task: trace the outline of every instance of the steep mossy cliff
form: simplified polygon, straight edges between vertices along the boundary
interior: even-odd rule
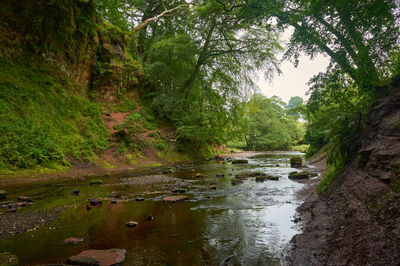
[[[103,116],[105,111],[122,108],[124,112],[134,112],[137,108],[137,88],[142,72],[140,64],[127,53],[129,37],[117,28],[98,19],[92,1],[66,0],[41,0],[37,1],[7,0],[2,2],[0,9],[0,170],[41,167],[56,168],[69,165],[74,160],[93,160],[109,148],[114,140],[109,129],[105,126]]]

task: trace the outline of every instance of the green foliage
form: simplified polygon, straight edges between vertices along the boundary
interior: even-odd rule
[[[280,27],[285,28],[291,26],[294,30],[286,57],[293,58],[296,64],[302,52],[313,58],[317,53],[323,53],[331,57],[333,63],[338,65],[344,73],[345,72],[362,88],[371,89],[375,86],[381,85],[384,79],[388,74],[383,66],[389,55],[392,51],[399,48],[400,30],[398,26],[399,12],[394,12],[398,7],[395,0],[346,1],[300,0],[285,1],[281,0],[266,1],[260,0],[249,0],[243,13],[246,17],[258,21],[268,20],[277,22]]]
[[[316,192],[321,195],[321,194],[329,189],[333,184],[338,174],[340,173],[344,166],[343,164],[341,164],[334,166],[330,166],[327,170],[324,177],[318,185],[316,189]]]
[[[309,83],[313,85],[310,90],[311,96],[306,106],[306,116],[309,121],[306,136],[306,141],[311,144],[310,149],[306,155],[310,156],[325,145],[328,144],[329,163],[340,164],[343,162],[347,162],[358,148],[360,134],[365,129],[368,118],[368,113],[376,98],[374,94],[361,89],[349,77],[338,70],[333,70],[325,74],[319,74]]]
[[[293,96],[295,97],[291,97],[287,106],[286,105],[287,114],[296,118],[300,118],[300,111],[302,107],[303,101],[303,99],[302,98],[298,96]]]
[[[2,59],[0,65],[0,121],[0,167],[31,168],[39,165],[47,167],[55,167],[68,164],[67,155],[79,159],[88,159],[94,156],[96,152],[100,152],[108,148],[108,133],[101,118],[101,111],[98,105],[90,102],[84,97],[71,93],[71,85],[61,74],[51,69],[42,68],[32,65],[13,63]]]
[[[293,144],[302,139],[301,132],[297,123],[292,117],[287,116],[284,108],[285,104],[280,99],[276,97],[269,98],[265,97],[260,94],[254,94],[248,104],[246,115],[247,125],[248,129],[245,134],[245,138],[247,145],[247,149],[256,150],[288,150]]]

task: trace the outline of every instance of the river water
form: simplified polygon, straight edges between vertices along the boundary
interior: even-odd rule
[[[230,265],[282,265],[281,258],[291,238],[299,232],[299,226],[293,222],[296,208],[303,202],[294,194],[304,186],[288,179],[288,173],[292,171],[289,161],[290,157],[298,153],[287,153],[281,152],[248,157],[249,164],[224,164],[213,161],[174,166],[176,171],[167,175],[183,181],[179,186],[185,189],[191,200],[174,204],[166,203],[160,199],[167,194],[158,183],[141,184],[134,181],[138,176],[160,174],[163,168],[149,170],[145,173],[132,173],[103,179],[104,185],[89,186],[87,181],[73,181],[63,183],[63,187],[56,188],[54,184],[31,187],[10,188],[12,195],[32,195],[35,200],[34,205],[21,211],[29,211],[29,208],[48,209],[57,206],[67,206],[58,220],[32,231],[0,239],[0,250],[18,255],[21,265],[28,265],[64,263],[68,257],[87,249],[123,248],[127,250],[125,265],[218,265],[228,256],[235,255]],[[230,181],[241,171],[256,171],[280,176],[278,181],[266,181],[258,184],[252,177],[242,184],[234,186]],[[85,208],[87,199],[97,197],[103,199],[102,207],[89,210]],[[127,199],[112,205],[107,197],[115,190]],[[63,240],[70,237],[79,237],[85,239],[81,244],[73,246],[63,244]],[[126,228],[125,223],[132,220],[139,222],[139,226],[135,228]],[[81,193],[77,198],[71,195],[72,189],[80,189]],[[217,190],[209,190],[210,183],[216,183]],[[138,195],[147,199],[140,202],[134,200]],[[195,173],[201,173],[205,176],[200,179],[195,177]],[[146,221],[148,216],[154,217],[153,221]],[[216,177],[217,173],[224,174],[224,177]],[[175,183],[170,183],[173,188]]]

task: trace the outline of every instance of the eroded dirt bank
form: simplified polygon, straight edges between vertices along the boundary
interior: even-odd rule
[[[358,154],[347,168],[337,177],[337,181],[330,190],[321,196],[312,193],[308,199],[299,209],[301,215],[304,222],[304,232],[292,239],[292,249],[289,253],[288,265],[399,265],[400,261],[400,138],[400,95],[396,94],[383,99],[372,112],[372,117],[370,127],[366,134],[361,138],[361,147]]]

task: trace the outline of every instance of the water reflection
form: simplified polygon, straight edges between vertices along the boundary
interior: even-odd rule
[[[182,165],[171,175],[176,178],[187,179],[186,188],[191,197],[191,201],[174,204],[166,204],[160,200],[164,194],[149,196],[145,202],[130,201],[113,204],[106,202],[102,208],[95,208],[88,212],[78,203],[57,221],[51,225],[55,230],[45,227],[40,230],[1,240],[0,249],[9,251],[18,255],[23,265],[34,265],[38,263],[62,263],[68,257],[86,249],[127,248],[126,265],[218,265],[225,257],[235,254],[231,265],[279,265],[281,256],[285,246],[293,235],[299,232],[292,220],[296,207],[301,203],[293,194],[303,186],[286,178],[291,169],[289,164],[290,154],[282,153],[249,158],[249,164],[239,165],[208,163]],[[80,188],[83,195],[107,195],[112,191],[121,191],[134,196],[143,191],[143,187],[126,182],[133,175],[126,175],[107,180],[107,184],[95,190],[81,184]],[[279,181],[268,181],[257,184],[252,177],[239,186],[232,186],[230,180],[240,171],[257,171],[281,176]],[[65,196],[67,192],[54,194],[50,189],[43,188],[41,195],[43,201],[50,201]],[[80,245],[71,247],[63,245],[62,240],[71,236],[82,237],[85,241]],[[131,219],[140,223],[135,229],[127,229],[124,224]],[[207,186],[214,181],[217,185],[217,191],[211,191]],[[200,181],[193,176],[200,172],[205,176]],[[152,221],[145,221],[149,213],[156,218]],[[225,177],[216,177],[216,173],[222,173]]]

